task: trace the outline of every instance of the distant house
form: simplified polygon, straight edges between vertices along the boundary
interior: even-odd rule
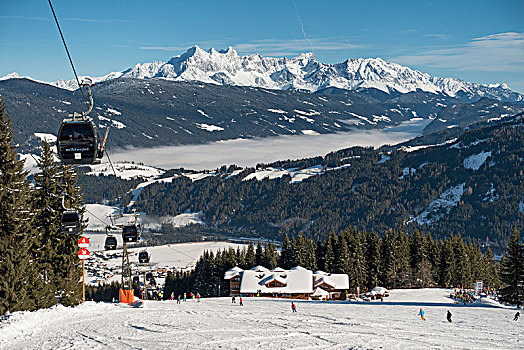
[[[236,266],[225,272],[224,279],[230,281],[230,295],[240,295],[240,284],[242,277],[243,270]]]
[[[224,279],[230,280],[230,293],[233,295],[257,295],[269,297],[279,297],[303,299],[308,299],[313,290],[313,275],[311,271],[299,266],[289,270],[285,270],[281,268],[277,268],[270,270],[262,266],[257,266],[249,270],[241,270],[237,266],[225,272]]]
[[[318,297],[320,300],[325,299],[341,299],[343,291],[347,291],[349,288],[349,278],[347,274],[334,274],[328,273],[321,271],[317,271],[312,274],[314,279],[313,286],[315,289],[314,297]],[[320,290],[327,292],[323,294]]]

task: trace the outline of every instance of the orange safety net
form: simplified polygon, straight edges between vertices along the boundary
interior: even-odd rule
[[[119,302],[129,304],[133,302],[134,298],[134,293],[133,289],[128,290],[124,289],[120,289],[119,292]]]

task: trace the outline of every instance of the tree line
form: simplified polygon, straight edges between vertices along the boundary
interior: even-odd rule
[[[28,172],[24,170],[24,160],[17,160],[16,152],[17,148],[13,145],[13,131],[2,100],[0,98],[0,314],[22,310],[33,310],[49,307],[58,303],[65,305],[77,305],[81,300],[81,271],[76,254],[78,250],[77,244],[79,235],[65,235],[60,233],[61,216],[65,210],[63,204],[68,208],[74,209],[83,214],[83,201],[80,189],[76,184],[77,176],[71,167],[57,164],[50,146],[44,141],[39,165],[41,172],[35,175],[32,180],[28,180]]]
[[[325,272],[347,274],[349,278],[349,293],[355,293],[358,286],[362,290],[370,289],[377,285],[392,288],[427,287],[435,286],[473,288],[474,281],[483,280],[485,286],[499,289],[502,282],[509,284],[504,274],[500,274],[499,267],[489,246],[483,255],[478,244],[467,241],[459,234],[435,241],[432,236],[416,231],[411,234],[398,230],[388,230],[381,236],[374,231],[368,232],[349,227],[338,234],[331,232],[326,239],[316,241],[311,237],[306,237],[301,234],[290,238],[286,235],[279,253],[273,243],[259,241],[255,248],[252,242],[245,250],[231,248],[214,253],[206,251],[197,262],[194,270],[190,272],[169,272],[165,284],[164,295],[198,292],[203,296],[226,296],[229,292],[229,282],[223,278],[225,272],[235,266],[248,270],[258,265],[272,269],[278,267],[289,269],[299,265],[313,271],[321,270]]]
[[[523,126],[517,122],[508,122],[467,131],[452,146],[428,147],[410,153],[397,149],[387,154],[368,148],[356,147],[331,153],[324,157],[260,164],[256,168],[249,168],[234,176],[224,167],[216,170],[215,175],[196,181],[183,176],[175,178],[169,183],[155,183],[144,188],[134,205],[137,210],[153,216],[173,216],[186,212],[202,212],[208,229],[231,236],[258,237],[281,240],[287,235],[292,236],[302,232],[316,239],[324,239],[332,231],[339,232],[350,226],[369,231],[373,229],[383,232],[396,226],[412,233],[416,229],[429,232],[437,239],[442,239],[452,232],[461,232],[463,236],[482,242],[489,241],[495,253],[501,254],[514,225],[520,230],[524,229],[524,213],[518,208],[524,194],[524,171],[520,160],[524,150],[522,140]],[[301,169],[317,165],[324,167],[323,175],[313,176],[298,183],[290,183],[290,176],[273,179],[243,181],[245,177],[257,170],[270,168]],[[455,205],[447,207],[430,206],[447,191],[462,184],[461,194]],[[483,152],[491,154],[479,169],[475,170],[465,167],[465,160]],[[425,218],[419,221],[413,220],[423,213]]]

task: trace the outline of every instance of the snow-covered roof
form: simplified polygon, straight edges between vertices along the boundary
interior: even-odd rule
[[[334,289],[340,290],[349,288],[349,278],[347,274],[329,274],[324,272],[320,273],[315,272],[314,276],[314,286],[316,287],[324,283],[330,286]]]
[[[312,271],[304,269],[290,270],[279,273],[268,271],[255,271],[252,269],[243,272],[240,288],[240,293],[256,293],[259,291],[262,293],[294,293],[311,293],[313,289],[312,286]],[[283,284],[283,287],[268,287],[265,285],[273,280],[276,280]]]
[[[257,266],[253,267],[254,268],[250,269],[250,271],[263,272],[269,272],[269,268],[268,270],[267,268],[260,265]]]
[[[310,296],[317,297],[329,296],[329,292],[319,287],[317,287],[313,292]]]
[[[244,271],[240,268],[236,266],[232,268],[225,272],[224,277],[225,280],[229,280],[241,274],[240,273]]]
[[[291,271],[300,270],[305,271],[308,269],[304,269],[306,268],[299,266],[297,266],[293,268],[292,267]]]
[[[285,271],[284,269],[279,267],[276,267],[270,271],[275,272],[285,272]]]
[[[373,292],[378,292],[378,293],[383,295],[383,294],[387,292],[389,293],[389,290],[387,288],[383,287],[382,287],[377,286],[372,289]]]

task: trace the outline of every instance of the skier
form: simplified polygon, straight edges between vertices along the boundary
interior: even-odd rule
[[[187,297],[186,293],[184,293],[183,296],[183,300],[186,301]]]
[[[452,321],[451,316],[452,318],[452,315],[450,311],[448,309],[447,314],[447,319],[450,324]]]
[[[177,304],[180,304],[181,299],[181,295],[178,295],[177,302]]]
[[[234,294],[232,297],[232,303],[236,303]]]
[[[197,302],[200,302],[200,295],[198,292],[196,296]]]
[[[291,308],[293,313],[296,312],[297,312],[296,309],[296,304],[295,306],[294,302],[291,303]]]
[[[421,320],[425,321],[426,320],[424,315],[425,313],[423,309],[421,307],[418,314],[419,316],[420,314]]]
[[[243,302],[242,297],[240,297],[240,301],[239,305],[242,306],[243,306]]]
[[[518,321],[518,319],[520,316],[520,312],[517,311],[514,317],[513,321]]]

